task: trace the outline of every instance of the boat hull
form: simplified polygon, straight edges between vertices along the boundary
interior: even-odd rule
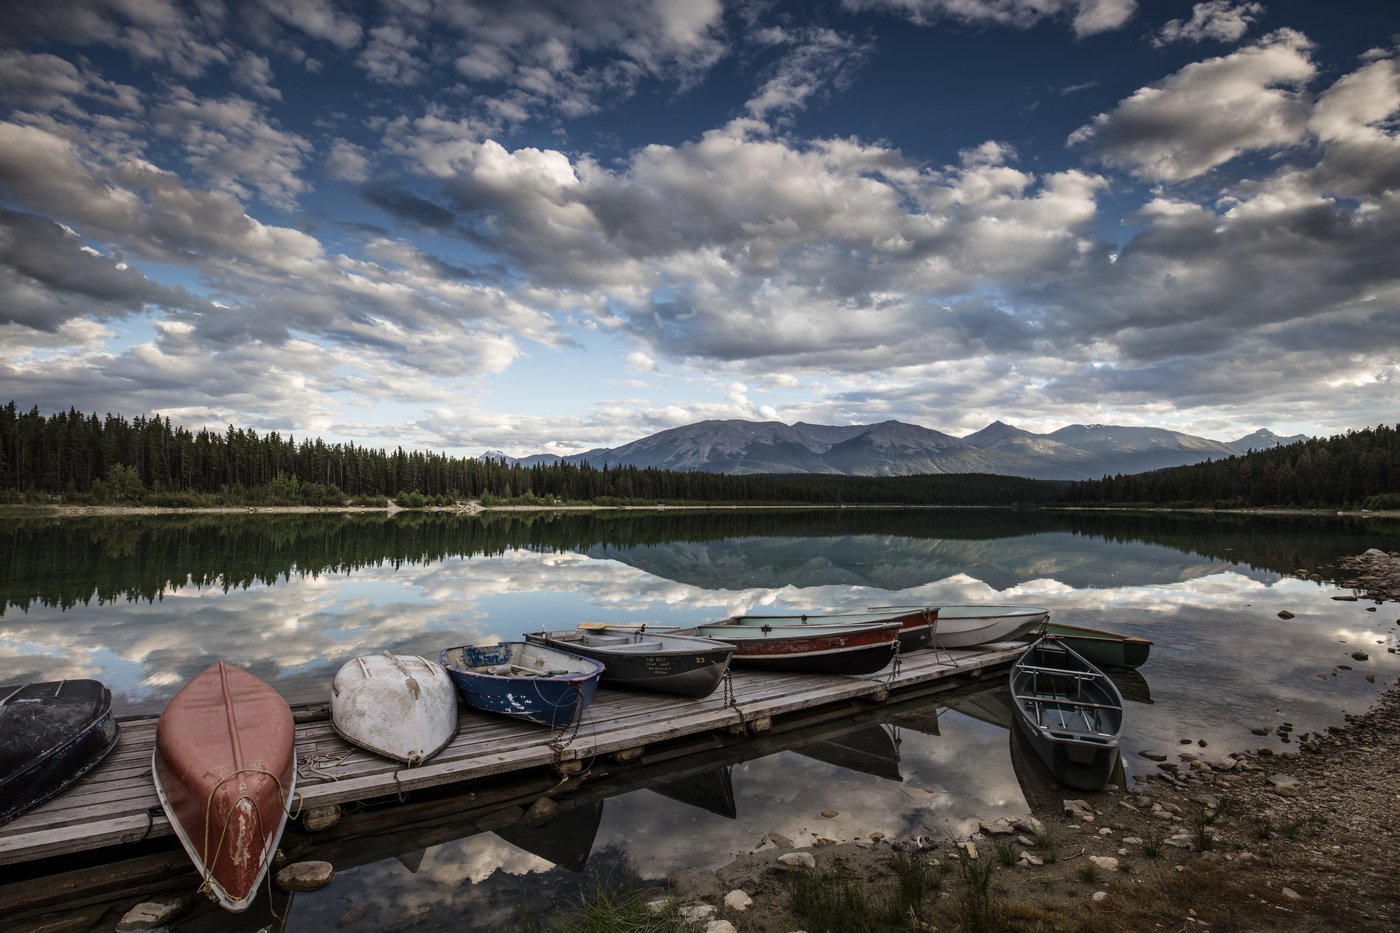
[[[526,642],[505,642],[496,645],[455,647],[441,651],[440,662],[459,691],[459,697],[473,708],[558,728],[566,727],[582,714],[594,696],[604,665],[593,659]]]
[[[456,734],[458,723],[457,691],[443,667],[420,657],[385,653],[354,658],[343,666],[332,681],[331,722],[337,733],[353,744],[411,766],[423,763],[447,745]]]
[[[526,641],[594,659],[603,664],[602,685],[627,689],[644,689],[697,698],[708,696],[714,691],[727,671],[735,649],[733,645],[706,639],[638,631],[604,629],[598,632],[577,630],[525,634]]]
[[[1123,722],[1123,702],[1113,682],[1093,665],[1054,638],[1041,638],[1027,649],[1011,668],[1010,686],[1017,713],[1015,721],[1058,781],[1071,788],[1087,791],[1100,791],[1110,780],[1119,762],[1119,744]]]
[[[1141,637],[1122,635],[1118,633],[1046,621],[1036,631],[1040,634],[1054,635],[1087,660],[1099,667],[1136,668],[1148,661],[1153,641]]]
[[[841,613],[781,613],[764,615],[748,614],[733,616],[726,622],[760,626],[882,624],[897,622],[900,626],[900,653],[906,653],[927,647],[933,642],[939,610],[934,607],[900,607],[895,610]]]
[[[120,729],[112,715],[110,691],[100,682],[91,680],[64,680],[0,687],[0,825],[63,791],[97,765],[116,745]]]
[[[871,611],[921,611],[935,613],[931,643],[937,649],[961,649],[999,642],[1017,640],[1033,632],[1048,619],[1049,613],[1045,608],[1014,606],[975,606],[912,607],[876,607]]]
[[[275,690],[244,670],[220,661],[195,677],[172,698],[158,721],[152,767],[156,792],[178,838],[204,879],[203,890],[224,908],[236,912],[244,911],[256,895],[281,838],[296,781],[294,724],[289,706]]]
[[[732,664],[770,670],[855,675],[874,673],[888,665],[897,654],[900,627],[898,623],[839,626],[756,626],[727,622],[695,627],[686,633],[728,642],[736,646]]]

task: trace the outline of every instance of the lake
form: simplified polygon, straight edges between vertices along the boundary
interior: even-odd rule
[[[843,509],[451,514],[190,515],[0,520],[0,683],[91,677],[110,686],[118,715],[155,715],[187,680],[219,657],[245,667],[277,688],[292,703],[325,702],[333,674],[354,655],[385,650],[435,658],[440,648],[590,621],[687,625],[769,608],[821,611],[884,604],[1019,604],[1045,606],[1060,620],[1154,639],[1150,662],[1124,684],[1127,706],[1123,748],[1130,775],[1154,767],[1135,752],[1204,743],[1210,753],[1286,744],[1250,730],[1290,721],[1298,733],[1323,729],[1364,708],[1400,671],[1400,605],[1348,600],[1335,560],[1374,547],[1400,551],[1400,522],[1368,517],[1269,516]],[[459,929],[466,914],[475,929],[515,929],[523,909],[537,918],[594,872],[624,865],[646,879],[723,865],[775,833],[803,845],[819,835],[847,842],[878,831],[890,838],[965,833],[976,820],[1023,814],[1033,793],[993,697],[983,695],[757,746],[762,757],[720,756],[566,809],[544,832],[506,829],[399,851],[343,860],[333,885],[292,901],[286,928],[316,931],[359,916],[348,928]],[[265,896],[242,918],[202,909],[186,929],[254,929],[269,921]]]

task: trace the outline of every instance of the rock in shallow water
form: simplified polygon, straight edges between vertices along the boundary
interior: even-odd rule
[[[278,887],[285,891],[302,892],[314,891],[324,887],[334,879],[334,869],[330,862],[311,860],[291,864],[279,871],[276,876],[275,881]]]

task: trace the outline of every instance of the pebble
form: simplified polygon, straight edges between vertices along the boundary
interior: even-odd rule
[[[830,809],[821,811],[820,816],[826,819],[833,819],[840,815],[838,811]]]
[[[727,920],[720,919],[710,921],[705,928],[705,933],[737,933],[737,928]]]
[[[1112,872],[1117,872],[1119,867],[1119,862],[1117,858],[1112,856],[1088,856],[1088,861],[1096,867],[1105,871]]]
[[[1087,802],[1081,799],[1062,800],[1063,815],[1075,817],[1086,822],[1092,822],[1095,818],[1094,812]]]
[[[734,889],[724,896],[723,902],[725,907],[736,912],[742,912],[747,910],[753,903],[753,898],[741,889]]]
[[[682,907],[679,913],[684,921],[691,923],[698,923],[706,921],[713,917],[716,909],[713,905],[705,904]]]
[[[777,860],[780,864],[791,867],[816,868],[816,863],[815,858],[812,854],[805,852],[792,852],[779,856]]]

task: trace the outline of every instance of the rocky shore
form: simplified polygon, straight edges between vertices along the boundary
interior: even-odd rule
[[[1197,747],[1170,755],[1151,749],[1126,752],[1132,764],[1150,769],[1135,789],[1063,797],[1057,811],[1042,810],[1018,820],[986,823],[969,840],[952,840],[931,834],[901,841],[876,837],[856,842],[817,839],[817,845],[794,850],[791,840],[766,835],[757,850],[714,872],[676,876],[671,885],[697,929],[712,933],[787,933],[824,927],[794,911],[790,891],[794,871],[817,871],[834,883],[855,878],[874,900],[898,884],[893,861],[901,851],[928,862],[941,879],[919,919],[870,929],[961,930],[967,906],[965,860],[981,860],[988,866],[988,930],[1132,931],[1152,929],[1254,931],[1393,931],[1400,928],[1400,769],[1400,687],[1392,686],[1372,710],[1320,735],[1298,735],[1297,754],[1278,755],[1269,748],[1209,756]]]
[[[940,837],[936,828],[910,839],[817,840],[815,845],[795,849],[792,840],[764,835],[753,852],[718,870],[673,877],[670,885],[693,929],[714,933],[787,933],[839,928],[795,910],[794,879],[801,873],[815,873],[831,887],[851,882],[873,904],[891,902],[914,855],[938,881],[917,910],[861,929],[1063,931],[1098,933],[1160,929],[1264,933],[1378,932],[1400,930],[1400,684],[1391,684],[1371,709],[1321,733],[1296,735],[1287,721],[1271,728],[1297,752],[1279,753],[1271,745],[1222,755],[1184,738],[1176,749],[1124,748],[1124,758],[1135,779],[1131,790],[1111,787],[1098,794],[1059,794],[1019,820],[984,823],[970,839]],[[1344,584],[1385,611],[1386,601],[1400,599],[1400,555],[1374,550],[1339,563],[1356,576]]]

